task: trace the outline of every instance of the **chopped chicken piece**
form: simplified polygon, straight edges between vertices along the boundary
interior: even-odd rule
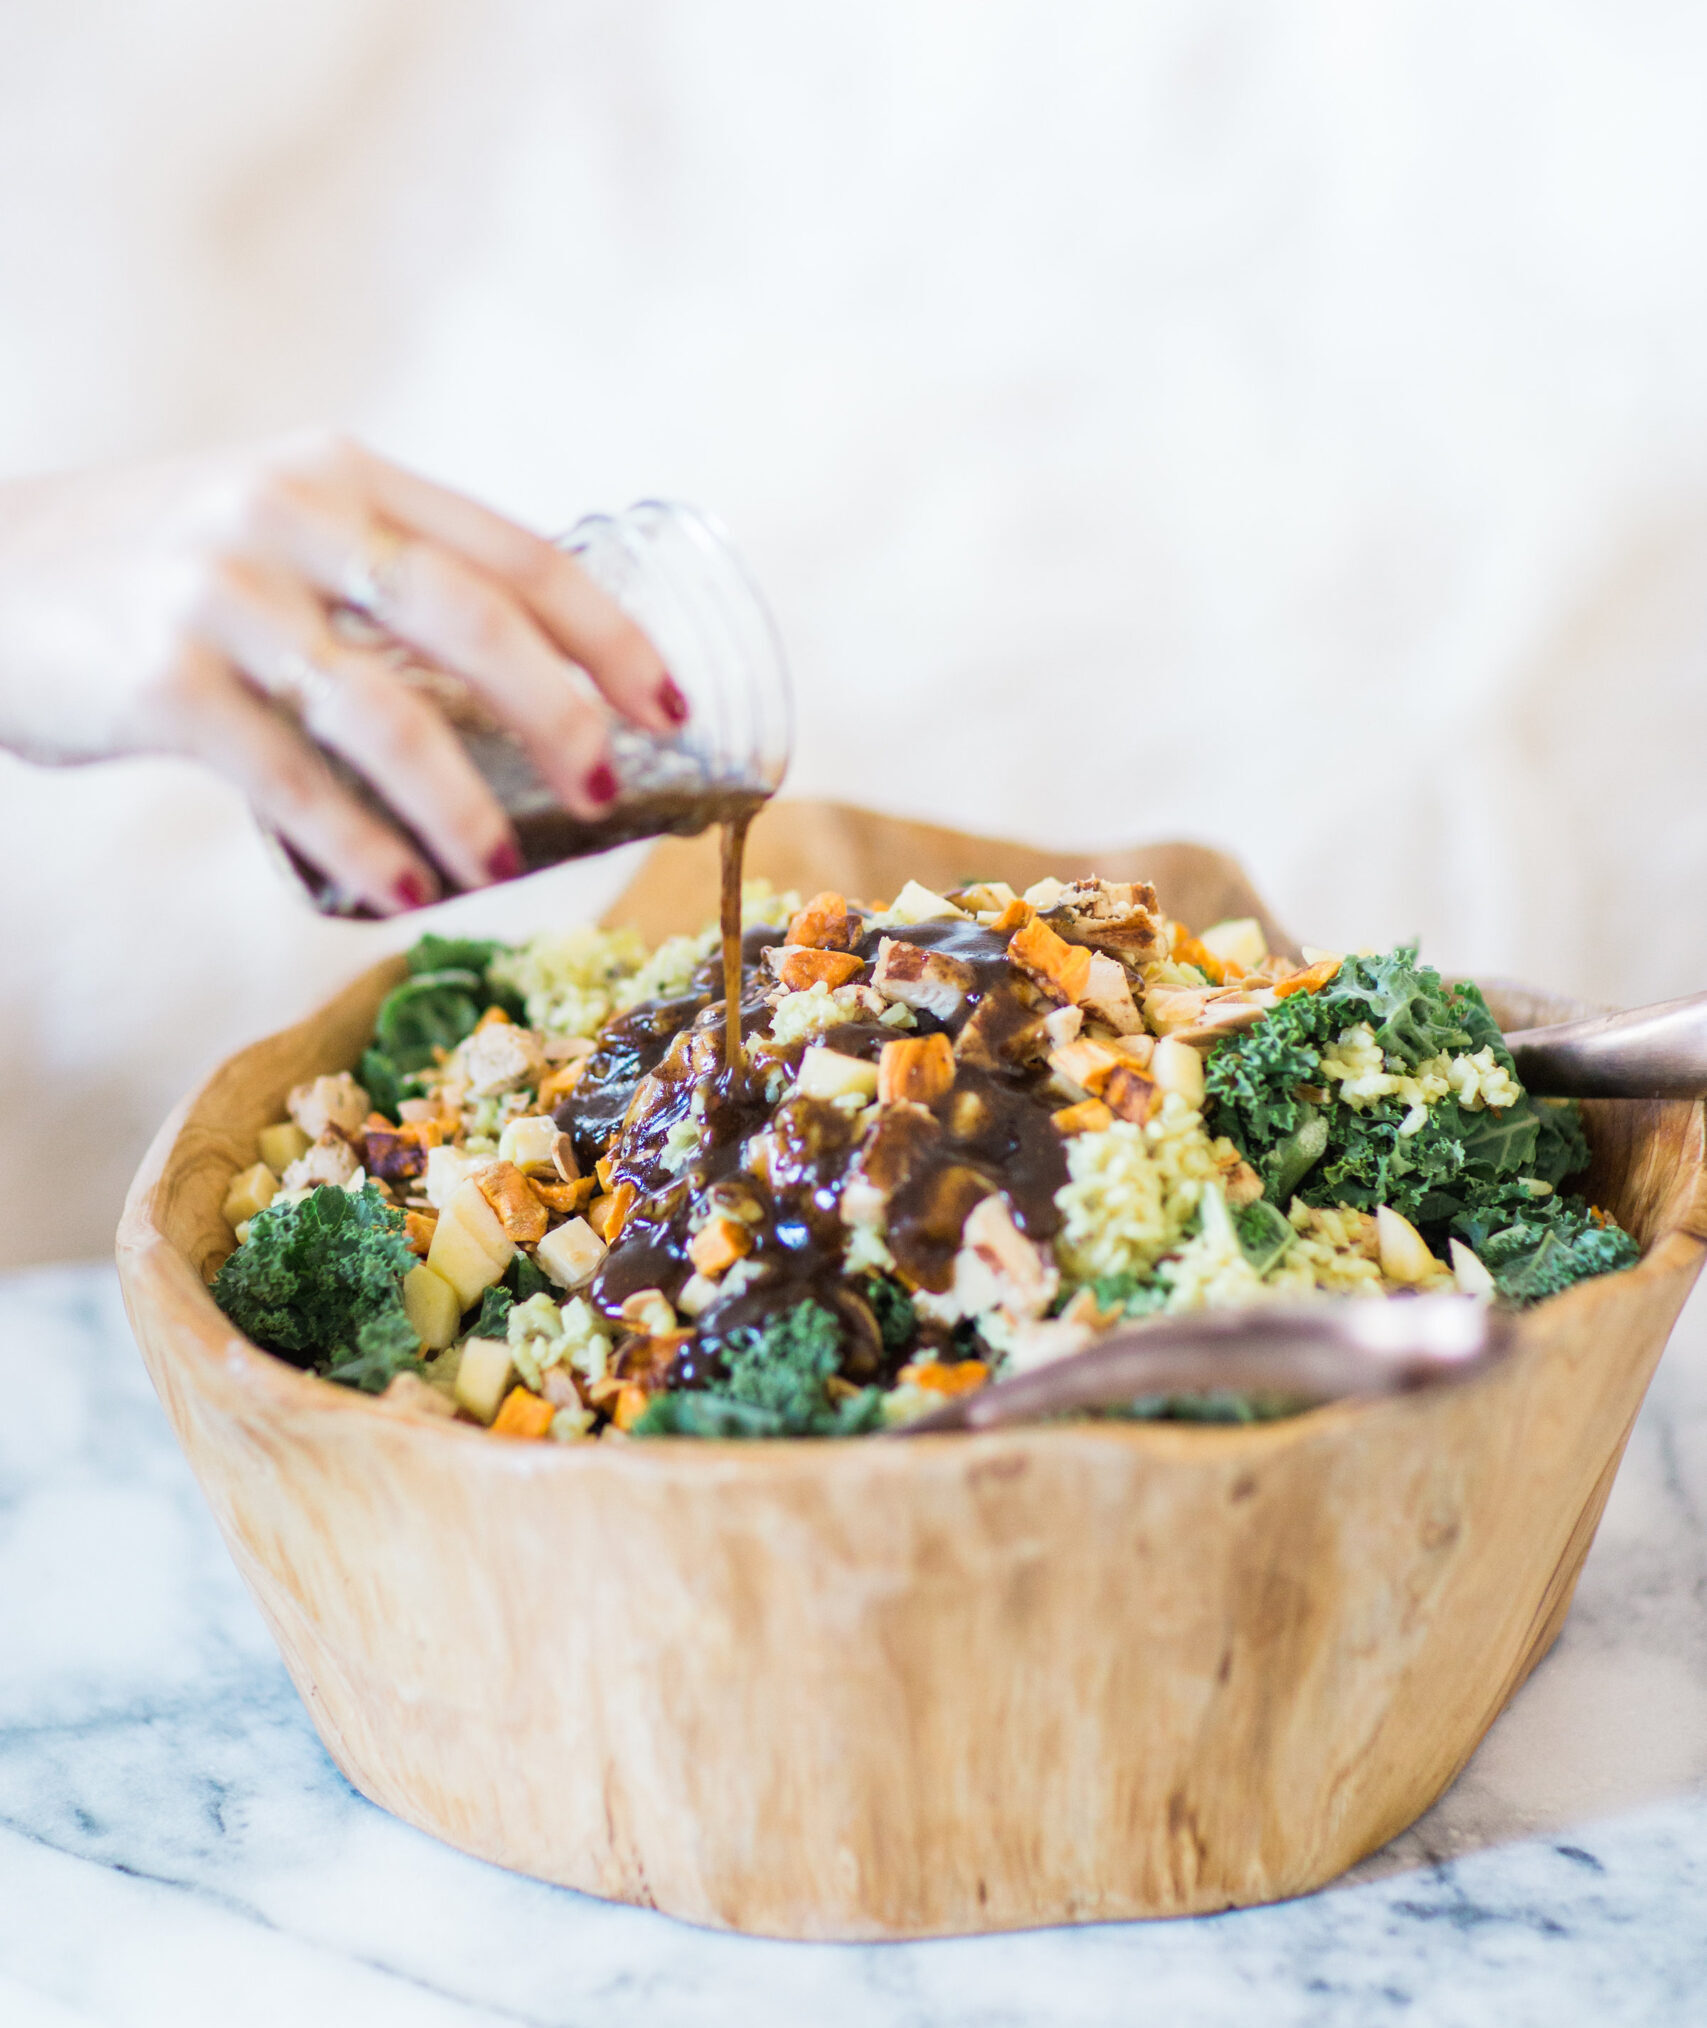
[[[546,1060],[538,1037],[530,1030],[505,1020],[483,1025],[464,1041],[457,1052],[461,1073],[471,1099],[496,1096],[526,1085],[537,1086],[546,1073]]]
[[[1118,960],[1099,951],[1092,955],[1086,987],[1079,997],[1080,1005],[1106,1022],[1122,1036],[1142,1031],[1142,1021],[1134,1001],[1128,974]]]
[[[1235,1208],[1241,1208],[1258,1200],[1263,1194],[1264,1188],[1261,1177],[1241,1158],[1225,1171],[1222,1178],[1222,1186],[1228,1203]]]
[[[974,974],[970,964],[943,953],[907,942],[884,937],[881,942],[871,984],[882,998],[947,1021],[960,1011],[974,984]]]
[[[845,898],[835,891],[824,891],[814,896],[789,921],[785,941],[787,945],[847,952],[864,935],[864,919],[851,911]]]
[[[1032,988],[1007,981],[986,992],[954,1040],[954,1054],[959,1061],[984,1069],[1010,1068],[1028,1062],[1046,1051],[1050,1043],[1046,1023],[1031,1003]]]
[[[317,1186],[343,1186],[357,1174],[360,1163],[351,1144],[332,1128],[327,1128],[305,1153],[287,1167],[281,1183],[287,1192]]]
[[[763,954],[766,965],[783,986],[790,992],[805,991],[820,980],[832,990],[849,982],[864,968],[864,960],[852,952],[792,944],[768,947]]]
[[[294,1122],[313,1143],[319,1141],[330,1128],[351,1137],[359,1132],[370,1110],[369,1095],[347,1071],[332,1075],[323,1075],[292,1089],[287,1100],[287,1108]]]
[[[1016,1320],[1031,1320],[1043,1314],[1059,1289],[1059,1271],[1042,1250],[1018,1230],[1006,1200],[999,1194],[991,1194],[975,1205],[964,1222],[961,1248],[955,1258],[953,1294],[964,1315],[973,1315],[997,1306]]]
[[[1039,917],[1016,931],[1007,946],[1010,960],[1060,1001],[1076,1005],[1083,1000],[1090,973],[1091,953],[1084,947],[1066,942]]]
[[[883,1045],[878,1066],[877,1096],[879,1104],[910,1102],[928,1106],[952,1088],[956,1071],[955,1059],[948,1037],[940,1032],[921,1038],[902,1038]]]
[[[545,1204],[518,1168],[507,1159],[485,1164],[473,1172],[473,1180],[510,1239],[518,1244],[532,1244],[544,1238],[550,1222]]]
[[[1143,882],[1115,882],[1092,877],[1058,889],[1051,901],[1034,903],[1067,941],[1109,952],[1135,965],[1162,954],[1163,924],[1153,887]],[[1038,890],[1030,890],[1026,898],[1032,900]]]
[[[1076,1006],[1065,1006],[1054,1009],[1042,1022],[1051,1048],[1062,1048],[1075,1039],[1079,1034],[1084,1018],[1082,1010]]]

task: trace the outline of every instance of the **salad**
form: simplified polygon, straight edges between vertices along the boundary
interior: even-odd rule
[[[212,1284],[219,1305],[262,1348],[409,1411],[464,1418],[514,1438],[799,1437],[874,1432],[1148,1316],[1313,1294],[1373,1298],[1438,1287],[1517,1306],[1635,1263],[1638,1247],[1610,1218],[1564,1187],[1589,1159],[1577,1105],[1528,1095],[1477,988],[1447,983],[1408,946],[1377,954],[1273,953],[1250,918],[1190,930],[1161,911],[1152,886],[1091,878],[1014,890],[995,880],[937,893],[911,881],[888,905],[744,890],[739,1064],[729,1068],[716,932],[646,947],[631,930],[548,932],[519,947],[429,936],[416,945],[358,1066],[301,1084],[225,1200],[237,1243]],[[1286,1405],[1233,1396],[1133,1403],[1132,1414],[1250,1418]]]

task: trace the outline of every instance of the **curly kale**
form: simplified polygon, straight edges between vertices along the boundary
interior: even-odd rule
[[[1540,1300],[1581,1280],[1634,1266],[1640,1251],[1633,1237],[1575,1197],[1533,1196],[1521,1184],[1494,1194],[1488,1202],[1454,1220],[1454,1231],[1469,1244],[1489,1270],[1501,1295],[1516,1303]]]
[[[472,1032],[488,1007],[498,1004],[514,1019],[524,1018],[523,1004],[517,993],[489,978],[489,965],[507,946],[489,940],[448,938],[428,933],[405,955],[410,975],[386,996],[376,1015],[374,1041],[362,1058],[358,1074],[375,1108],[395,1121],[399,1101],[417,1091],[416,1074],[432,1068],[441,1052],[448,1052]]]
[[[403,1237],[405,1218],[368,1184],[356,1195],[335,1187],[316,1188],[298,1202],[270,1205],[255,1216],[246,1242],[223,1265],[211,1288],[215,1299],[231,1321],[257,1343],[301,1366],[370,1392],[380,1392],[398,1372],[419,1370],[420,1340],[403,1309],[401,1282],[416,1260]]]
[[[876,1428],[881,1418],[881,1391],[873,1386],[836,1400],[828,1384],[836,1376],[842,1356],[842,1328],[833,1312],[809,1299],[767,1320],[763,1327],[743,1326],[729,1332],[722,1345],[725,1377],[706,1387],[657,1395],[631,1430],[631,1435],[748,1438],[854,1435]]]
[[[1442,1249],[1448,1232],[1483,1234],[1473,1243],[1510,1299],[1526,1301],[1635,1259],[1635,1245],[1613,1227],[1585,1224],[1589,1214],[1577,1199],[1534,1197],[1524,1178],[1556,1186],[1588,1165],[1588,1148],[1575,1102],[1537,1100],[1526,1093],[1510,1106],[1470,1110],[1451,1095],[1434,1104],[1415,1133],[1402,1133],[1408,1109],[1393,1099],[1354,1109],[1324,1090],[1319,1071],[1324,1050],[1347,1028],[1367,1022],[1384,1054],[1411,1070],[1430,1057],[1489,1050],[1500,1067],[1515,1075],[1515,1065],[1494,1018],[1474,983],[1449,986],[1407,946],[1385,955],[1348,959],[1322,992],[1293,994],[1251,1029],[1220,1042],[1207,1063],[1207,1125],[1233,1139],[1264,1181],[1266,1201],[1282,1210],[1296,1193],[1309,1204],[1371,1210],[1384,1203],[1416,1223]]]

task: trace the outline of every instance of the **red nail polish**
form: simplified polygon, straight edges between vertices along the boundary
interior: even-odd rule
[[[685,723],[689,715],[687,700],[673,679],[666,676],[661,684],[658,695],[662,710],[672,724],[679,725]]]
[[[428,887],[418,874],[410,872],[401,876],[394,885],[393,893],[406,910],[419,909],[429,904],[431,897]]]
[[[586,782],[586,792],[590,800],[601,805],[609,803],[615,799],[618,793],[618,784],[616,776],[608,764],[602,763],[589,773]]]
[[[507,841],[493,850],[486,862],[486,870],[492,881],[504,881],[518,877],[523,872],[523,861],[515,842]]]

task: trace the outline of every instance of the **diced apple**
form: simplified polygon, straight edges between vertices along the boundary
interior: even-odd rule
[[[908,925],[939,919],[964,919],[965,912],[939,894],[925,887],[917,881],[909,880],[894,900],[887,912],[891,922],[898,925]]]
[[[419,1264],[403,1277],[402,1298],[409,1321],[428,1350],[440,1351],[452,1344],[458,1335],[463,1306],[456,1291],[442,1275],[427,1265]]]
[[[490,1156],[470,1154],[461,1149],[446,1144],[428,1149],[424,1181],[424,1192],[430,1204],[442,1212],[453,1193],[466,1177],[489,1160]]]
[[[1216,958],[1233,963],[1247,971],[1262,963],[1268,954],[1265,936],[1256,918],[1224,919],[1201,932],[1198,941]]]
[[[426,1265],[451,1285],[464,1311],[474,1305],[484,1291],[502,1277],[515,1253],[515,1246],[471,1177],[460,1182],[443,1207],[429,1249]]]
[[[260,1159],[278,1176],[282,1176],[285,1170],[305,1153],[311,1144],[309,1136],[291,1120],[262,1129],[258,1138]]]
[[[1163,1037],[1157,1041],[1149,1063],[1149,1078],[1163,1093],[1174,1092],[1194,1107],[1202,1105],[1205,1094],[1203,1057],[1195,1047],[1172,1037]]]
[[[549,1232],[538,1244],[534,1256],[537,1263],[556,1283],[567,1289],[578,1289],[590,1280],[605,1255],[606,1247],[584,1217],[573,1217]]]
[[[503,1129],[498,1143],[498,1158],[509,1162],[525,1173],[556,1173],[553,1157],[555,1144],[560,1134],[554,1120],[546,1115],[530,1115],[510,1121]]]
[[[1493,1298],[1496,1293],[1496,1284],[1490,1272],[1471,1248],[1455,1236],[1449,1242],[1450,1259],[1458,1289],[1462,1294],[1488,1299]]]
[[[277,1193],[278,1181],[269,1165],[262,1161],[256,1163],[233,1178],[223,1204],[223,1215],[233,1227],[246,1223],[269,1204]]]
[[[511,1380],[513,1368],[510,1346],[501,1340],[472,1338],[464,1345],[454,1385],[455,1396],[459,1406],[488,1426],[494,1420]]]
[[[1408,1286],[1418,1285],[1428,1279],[1438,1264],[1421,1236],[1410,1222],[1387,1206],[1379,1206],[1376,1211],[1378,1252],[1381,1271],[1389,1280]]]

